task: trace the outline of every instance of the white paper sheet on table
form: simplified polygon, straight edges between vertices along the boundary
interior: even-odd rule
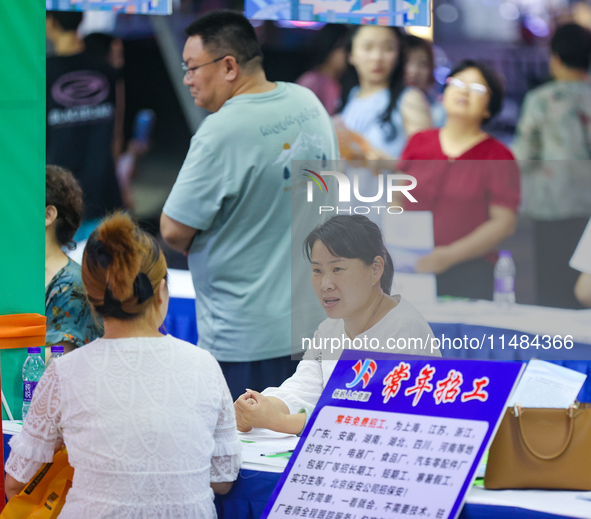
[[[585,374],[555,364],[535,359],[531,359],[528,364],[508,405],[512,407],[516,403],[523,407],[542,408],[567,408],[574,402],[584,383],[586,378]]]
[[[254,429],[247,433],[238,433],[238,436],[243,445],[242,455],[243,459],[243,468],[254,470],[261,470],[277,472],[283,472],[289,460],[289,457],[273,457],[263,456],[263,454],[270,454],[294,450],[299,440],[297,436],[261,429]]]

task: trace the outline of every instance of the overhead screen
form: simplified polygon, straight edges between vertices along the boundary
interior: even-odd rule
[[[95,10],[131,14],[157,14],[164,15],[172,13],[172,0],[46,0],[46,10],[73,11],[86,11]]]
[[[431,0],[264,0],[245,0],[245,13],[247,17],[252,19],[285,20],[308,22],[340,23],[349,24],[367,24],[397,26],[430,26],[431,20]]]
[[[401,26],[418,26],[429,27],[431,23],[432,0],[244,0],[244,11],[246,16],[251,19],[333,23]],[[46,0],[46,10],[77,11],[88,11],[93,10],[132,14],[171,14],[173,0]]]

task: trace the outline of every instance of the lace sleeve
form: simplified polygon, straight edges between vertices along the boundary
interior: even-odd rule
[[[211,465],[211,483],[224,482],[236,480],[242,462],[241,449],[241,445],[237,435],[237,427],[233,402],[227,384],[219,367],[216,361],[216,376],[217,380],[216,385],[222,388],[222,404],[216,427],[214,434],[215,445]]]
[[[35,390],[29,412],[24,422],[22,432],[10,439],[11,452],[5,467],[6,472],[20,482],[25,483],[29,481],[44,463],[51,462],[55,451],[63,442],[60,426],[61,410],[61,398],[59,380],[55,368],[55,360],[44,374]]]

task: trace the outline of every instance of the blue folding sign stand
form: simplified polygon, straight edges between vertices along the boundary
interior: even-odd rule
[[[436,519],[454,519],[459,515],[466,494],[473,482],[479,461],[491,442],[523,366],[518,363],[415,357],[351,351],[344,351],[261,518],[303,517],[313,519],[381,519],[412,516]]]

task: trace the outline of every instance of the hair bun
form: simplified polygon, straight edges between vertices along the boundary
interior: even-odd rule
[[[133,282],[140,270],[141,258],[138,247],[138,241],[135,224],[127,214],[118,213],[103,222],[98,230],[98,237],[111,257],[111,261],[107,270],[107,284],[115,298],[122,301],[131,296],[133,292]]]

